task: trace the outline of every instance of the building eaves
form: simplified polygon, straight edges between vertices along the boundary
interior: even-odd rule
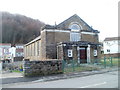
[[[36,41],[41,39],[41,36],[36,37],[34,40],[33,40],[23,46],[26,46]]]
[[[61,42],[56,45],[58,45],[65,44],[69,46],[70,44],[70,46],[73,45],[81,46],[92,45],[102,45],[100,43],[96,43],[85,41],[78,41],[76,42]]]
[[[90,30],[92,31],[88,30],[81,30],[81,32],[90,32],[97,33],[101,33],[97,30]]]
[[[73,15],[67,19],[58,24],[57,27],[60,27],[58,26],[62,24],[71,18],[75,16],[76,16],[80,17],[76,14]]]
[[[57,29],[56,26],[49,25],[45,25],[42,29],[42,30],[47,29]]]
[[[107,39],[106,37],[104,41],[111,41],[116,40],[120,40],[120,37],[107,37]]]

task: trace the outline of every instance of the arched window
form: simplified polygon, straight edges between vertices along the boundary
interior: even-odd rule
[[[80,31],[81,29],[81,27],[76,23],[72,23],[71,25],[70,23],[69,29],[71,29],[71,31]]]
[[[80,24],[76,22],[72,22],[69,26],[69,29],[71,29],[70,37],[70,41],[80,41],[80,32],[78,32],[82,29],[80,25],[78,25]]]

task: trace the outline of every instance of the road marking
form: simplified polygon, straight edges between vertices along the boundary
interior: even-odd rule
[[[108,82],[102,82],[104,83],[100,83],[91,85],[80,87],[78,88],[84,88],[96,86],[106,84]]]
[[[0,78],[0,79],[9,78],[15,78],[24,77],[22,76],[3,76],[1,77]]]

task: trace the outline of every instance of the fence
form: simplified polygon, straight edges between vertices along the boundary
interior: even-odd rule
[[[66,73],[70,72],[83,71],[88,71],[99,70],[104,68],[108,68],[109,66],[109,68],[120,65],[117,63],[120,63],[120,59],[119,61],[120,58],[116,58],[110,57],[109,58],[105,57],[101,59],[99,59],[91,60],[91,63],[82,63],[82,64],[78,62],[80,61],[76,60],[63,60],[62,64],[63,62],[63,67],[62,65],[63,69],[63,72]]]
[[[26,66],[25,68],[24,66],[24,73],[26,73],[26,71],[30,73],[32,70],[32,73],[36,73],[35,74],[39,72],[42,73],[40,72],[46,71],[44,72],[45,74],[47,70],[47,72],[52,73],[52,71],[55,71],[55,73],[61,72],[62,73],[78,72],[83,71],[91,71],[98,70],[106,68],[118,67],[120,64],[120,60],[119,60],[120,58],[116,58],[110,57],[109,58],[105,57],[101,59],[99,59],[91,60],[91,63],[81,63],[77,60],[60,60],[58,64],[56,63],[52,64],[54,63],[46,63],[46,62],[43,64],[39,63],[43,61],[34,61],[35,63],[30,64],[30,62],[28,62],[27,70],[26,68],[25,70]],[[21,64],[23,67],[23,62],[15,62],[13,63],[3,63],[3,69],[6,70],[17,70],[19,71]],[[83,59],[82,61],[84,61]],[[49,62],[51,62],[50,60]],[[28,68],[29,67],[31,68]],[[41,71],[42,70],[44,71]]]

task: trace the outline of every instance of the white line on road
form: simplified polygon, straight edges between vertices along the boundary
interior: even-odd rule
[[[80,87],[78,88],[86,88],[96,86],[106,84],[108,82],[102,82],[104,83],[100,83],[91,85]]]
[[[15,78],[24,77],[22,76],[3,76],[1,77],[0,78],[0,79],[7,78]]]

